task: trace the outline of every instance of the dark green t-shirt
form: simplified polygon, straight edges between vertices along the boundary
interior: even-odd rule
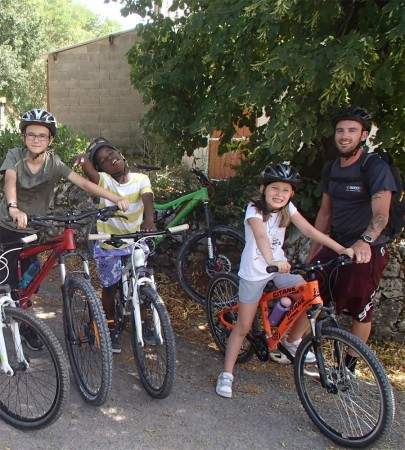
[[[28,150],[19,148],[9,150],[1,167],[0,171],[4,172],[9,169],[16,172],[17,184],[17,201],[19,209],[27,214],[46,214],[49,210],[49,206],[54,194],[54,189],[57,182],[62,178],[67,178],[72,171],[57,155],[46,152],[43,164],[39,171],[35,174],[30,171],[26,159]],[[27,228],[23,230],[16,230],[13,223],[5,222],[5,218],[9,215],[7,209],[7,200],[4,196],[0,204],[0,226],[8,229],[25,233],[33,232],[34,230]]]

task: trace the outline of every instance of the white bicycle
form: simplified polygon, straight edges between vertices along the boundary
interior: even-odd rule
[[[145,241],[165,235],[169,235],[187,230],[189,225],[180,225],[163,231],[151,232],[139,232],[115,235],[105,234],[90,234],[87,239],[92,240],[107,241],[111,246],[120,247],[124,242],[134,244],[131,257],[123,257],[123,267],[121,279],[115,297],[115,329],[119,334],[125,329],[130,319],[130,334],[134,358],[141,381],[145,389],[151,397],[161,399],[167,397],[172,387],[175,376],[176,360],[175,339],[168,312],[164,303],[157,291],[153,269],[146,264],[150,251]]]
[[[16,242],[0,244],[0,307],[0,417],[6,422],[18,428],[25,429],[38,429],[51,425],[61,414],[65,403],[68,398],[70,385],[68,368],[62,348],[53,332],[44,322],[27,310],[19,308],[16,301],[12,298],[10,286],[2,283],[8,278],[9,272],[8,262],[5,255],[11,252],[20,250],[29,243],[37,239],[37,235],[30,235]],[[35,332],[42,343],[42,348],[33,352],[24,342],[26,334]]]

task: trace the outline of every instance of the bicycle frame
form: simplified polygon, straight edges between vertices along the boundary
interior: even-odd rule
[[[20,254],[19,259],[21,261],[30,257],[48,251],[52,251],[38,272],[25,290],[19,289],[20,297],[20,307],[26,308],[29,299],[36,291],[54,266],[58,263],[60,269],[61,285],[64,284],[66,276],[66,267],[65,260],[67,256],[78,256],[82,259],[83,267],[83,272],[86,278],[90,278],[89,266],[86,258],[81,252],[77,251],[74,236],[74,229],[67,226],[62,234],[53,238],[42,244],[36,245],[23,250]]]
[[[204,186],[199,189],[166,203],[162,204],[154,203],[154,209],[158,211],[166,211],[166,218],[175,213],[175,216],[166,227],[173,227],[177,225],[185,219],[191,211],[193,211],[200,203],[204,203],[205,210],[207,210],[206,205],[208,205],[209,197],[208,188]],[[165,240],[167,236],[163,235],[154,239],[156,246]],[[179,211],[177,211],[184,203],[188,203]],[[206,220],[208,226],[209,224],[209,220],[206,212]]]
[[[315,317],[317,311],[323,306],[323,302],[320,296],[318,280],[308,281],[305,285],[301,285],[280,289],[267,293],[263,294],[259,302],[259,306],[266,342],[270,351],[276,350],[279,342],[305,310],[311,316]],[[274,332],[267,318],[268,316],[268,303],[284,296],[288,296],[294,294],[299,294],[300,298],[293,304],[289,312],[288,311]],[[229,329],[233,329],[234,326],[226,320],[226,312],[235,311],[239,309],[239,305],[237,304],[232,307],[223,309],[219,312],[219,316],[221,323]],[[309,308],[312,304],[315,307],[313,312],[310,312]],[[315,330],[312,323],[311,326],[314,336]]]
[[[185,224],[177,227],[171,227],[164,231],[152,232],[138,232],[120,235],[98,234],[91,234],[88,236],[89,240],[107,240],[122,239],[133,241],[134,245],[131,256],[131,260],[122,270],[121,279],[124,301],[125,313],[130,304],[133,310],[135,325],[137,330],[138,342],[141,346],[144,346],[142,331],[142,322],[140,302],[140,287],[144,285],[149,285],[153,290],[157,291],[153,269],[148,267],[146,263],[149,252],[143,248],[142,242],[149,238],[157,239],[159,237],[165,236],[168,232],[171,234],[187,230],[189,224]],[[160,343],[164,343],[162,338],[160,320],[157,312],[153,309],[153,317],[155,330]],[[144,264],[139,266],[136,261],[135,256],[135,251],[141,249],[144,253]]]

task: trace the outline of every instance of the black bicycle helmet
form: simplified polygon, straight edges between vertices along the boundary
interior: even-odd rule
[[[49,112],[45,110],[41,109],[31,109],[23,114],[20,121],[20,130],[24,133],[27,126],[36,124],[37,125],[42,125],[48,128],[52,136],[55,136],[57,128],[57,122],[53,115]]]
[[[366,131],[370,132],[372,125],[372,118],[370,114],[364,109],[360,107],[356,106],[352,107],[353,106],[349,106],[344,108],[335,115],[331,121],[333,129],[335,129],[338,122],[342,120],[353,120],[359,122],[363,126]]]
[[[91,162],[93,166],[96,170],[100,170],[96,163],[95,157],[98,150],[104,147],[107,147],[112,149],[116,151],[118,151],[116,147],[107,140],[104,138],[100,136],[92,141],[89,145],[86,151]]]
[[[267,166],[262,172],[258,180],[259,185],[267,185],[273,182],[279,181],[286,182],[292,185],[293,189],[297,190],[301,182],[301,177],[297,171],[290,165],[286,163],[278,163]]]

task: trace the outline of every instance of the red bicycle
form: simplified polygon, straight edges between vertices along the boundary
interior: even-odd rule
[[[25,289],[19,288],[18,295],[20,307],[27,308],[29,299],[38,289],[42,282],[54,266],[58,263],[60,271],[63,306],[63,318],[65,339],[73,375],[83,399],[90,404],[99,405],[103,404],[109,396],[112,380],[112,350],[106,317],[97,293],[91,283],[87,255],[76,248],[74,225],[81,222],[91,216],[96,216],[102,220],[106,220],[113,215],[118,207],[114,206],[78,214],[70,213],[63,215],[28,215],[28,223],[33,227],[42,227],[54,222],[63,224],[64,229],[63,233],[43,243],[30,246],[22,250],[19,256],[19,268],[22,261],[43,255],[45,259],[37,273]],[[71,257],[80,258],[82,265],[82,270],[67,271],[66,264],[66,259]],[[50,252],[48,256],[44,254]]]

